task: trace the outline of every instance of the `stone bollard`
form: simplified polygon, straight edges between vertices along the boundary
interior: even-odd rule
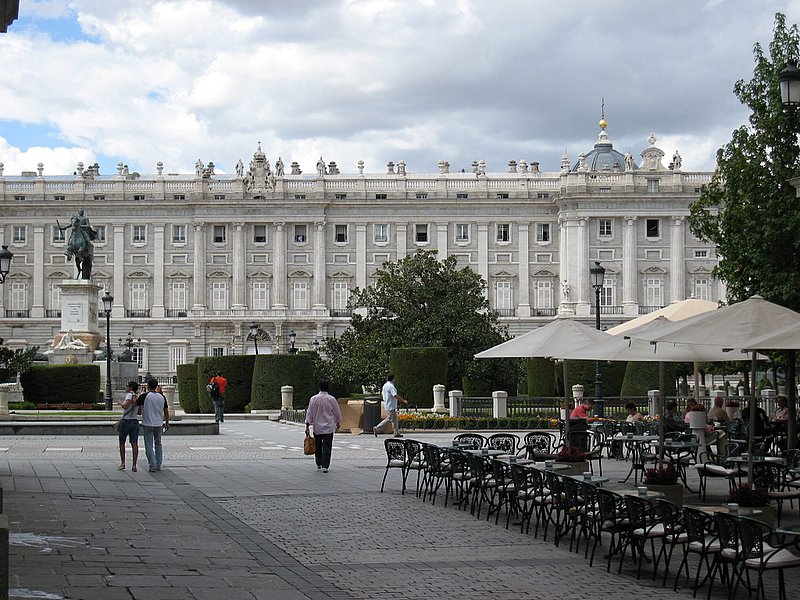
[[[508,399],[508,393],[505,391],[495,391],[492,393],[493,407],[493,418],[504,418],[508,417],[508,411],[507,407]]]
[[[660,415],[660,408],[659,404],[660,396],[660,390],[656,389],[648,390],[648,415],[651,417]]]
[[[7,416],[9,415],[8,403],[9,395],[9,387],[5,385],[0,384],[0,417]]]
[[[293,386],[281,386],[281,410],[293,410]]]
[[[459,390],[451,390],[449,393],[449,411],[451,417],[460,417],[462,410],[462,404],[463,392]]]
[[[177,395],[177,386],[173,384],[162,384],[161,387],[170,411],[170,419],[176,421],[182,418],[176,413],[181,407]]]
[[[776,391],[769,388],[765,388],[761,390],[761,407],[763,408],[770,418],[773,418],[777,407],[776,404]]]
[[[445,386],[440,384],[433,385],[433,409],[432,409],[434,413],[445,413],[446,411],[444,400],[445,396]]]
[[[697,410],[689,412],[689,426],[693,434],[697,436],[699,442],[698,455],[705,453],[707,450],[705,438],[705,433],[707,422],[707,415],[705,410]]]

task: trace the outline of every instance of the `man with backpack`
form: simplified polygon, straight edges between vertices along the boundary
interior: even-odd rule
[[[208,386],[209,392],[214,406],[215,418],[216,423],[224,422],[224,397],[226,388],[228,383],[221,371],[217,371],[216,376],[212,377]]]

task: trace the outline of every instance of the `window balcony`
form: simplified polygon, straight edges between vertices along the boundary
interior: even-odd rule
[[[182,318],[188,316],[187,309],[166,309],[166,317],[173,318]]]
[[[537,317],[547,317],[556,316],[558,309],[556,308],[534,308],[532,311],[532,316]]]
[[[346,317],[348,318],[352,316],[352,310],[348,309],[330,309],[330,317]]]
[[[640,305],[638,311],[639,315],[651,313],[664,307],[657,305],[652,306],[646,305]]]
[[[494,310],[495,314],[499,317],[511,317],[515,316],[515,309],[513,308],[505,308],[503,309],[496,309]]]
[[[59,309],[46,309],[45,313],[45,317],[48,318],[60,318],[61,316],[61,310]]]
[[[30,309],[23,310],[9,309],[5,309],[5,318],[30,318]]]
[[[125,316],[131,318],[150,318],[151,314],[151,309],[126,309]]]
[[[600,314],[620,315],[623,314],[623,307],[616,305],[606,305],[604,306],[600,306]],[[591,305],[590,310],[590,314],[596,314],[596,307],[593,305]]]

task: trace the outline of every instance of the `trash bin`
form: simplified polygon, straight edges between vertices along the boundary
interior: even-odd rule
[[[381,397],[377,396],[369,396],[364,398],[363,421],[363,430],[368,433],[371,433],[374,427],[378,425],[381,421]]]

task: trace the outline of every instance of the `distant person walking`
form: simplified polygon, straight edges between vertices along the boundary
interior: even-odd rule
[[[211,391],[211,396],[214,407],[216,423],[224,422],[224,406],[225,394],[228,383],[226,378],[223,375],[222,371],[217,371],[216,376],[212,377],[209,383],[212,386]],[[216,383],[216,389],[214,386]]]
[[[311,397],[306,413],[306,420],[305,435],[309,436],[309,429],[312,428],[316,446],[315,457],[317,469],[325,473],[329,471],[334,433],[341,425],[341,413],[337,400],[328,393],[330,383],[326,380],[319,380],[319,393]]]
[[[120,404],[123,410],[118,431],[120,460],[120,464],[117,470],[125,470],[126,466],[126,454],[125,445],[126,439],[130,441],[132,452],[132,456],[131,471],[137,472],[139,423],[138,416],[138,408],[136,402],[136,396],[139,386],[136,381],[129,381],[127,385],[125,399]]]
[[[142,424],[144,432],[145,450],[149,466],[149,472],[161,471],[163,455],[162,444],[162,433],[169,429],[169,410],[165,396],[155,391],[158,386],[157,379],[151,379],[148,383],[148,394],[143,398]]]
[[[388,416],[381,422],[377,426],[373,427],[373,432],[376,437],[386,424],[391,423],[393,428],[394,437],[403,437],[399,430],[399,424],[397,412],[397,407],[398,400],[408,406],[407,400],[400,396],[393,382],[395,374],[389,373],[386,381],[382,388],[382,395],[384,406]]]

